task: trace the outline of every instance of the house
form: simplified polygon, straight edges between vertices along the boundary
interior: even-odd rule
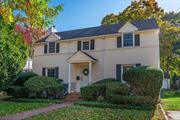
[[[81,87],[86,86],[92,83],[105,78],[115,78],[123,82],[122,76],[123,72],[132,67],[141,66],[147,66],[160,67],[159,42],[159,28],[155,19],[148,19],[146,20],[141,20],[128,22],[124,22],[117,24],[112,25],[102,26],[80,29],[61,32],[55,32],[50,34],[46,37],[36,42],[34,46],[33,67],[34,72],[40,75],[44,76],[48,76],[55,77],[63,79],[63,82],[68,84],[68,92],[79,92]]]

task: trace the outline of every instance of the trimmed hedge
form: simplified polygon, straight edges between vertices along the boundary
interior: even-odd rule
[[[162,98],[169,98],[176,97],[180,97],[180,91],[176,91],[170,90],[172,91],[168,90],[163,90],[162,93]]]
[[[106,98],[109,100],[110,99],[112,95],[116,94],[121,95],[129,95],[130,94],[130,90],[129,85],[128,87],[125,83],[117,82],[111,82],[113,83],[108,83],[106,86]]]
[[[81,90],[81,95],[84,99],[89,100],[97,100],[97,97],[100,96],[104,96],[105,92],[105,85],[103,84],[95,84],[97,85],[92,85],[84,87],[83,87],[79,90]]]
[[[22,86],[23,86],[24,83],[30,78],[35,76],[39,76],[35,73],[33,72],[22,72],[20,73],[19,73],[16,79],[13,84],[15,85]]]
[[[155,97],[159,96],[160,90],[162,86],[163,76],[163,71],[160,69],[149,67],[137,67],[128,70],[123,74],[123,78],[130,86],[132,90],[132,94],[134,95],[141,96],[151,96],[153,98],[157,98]]]
[[[26,97],[27,95],[27,93],[25,89],[23,88],[25,87],[19,86],[9,86],[6,90],[7,94],[12,96],[15,97],[19,98],[20,97]]]
[[[62,95],[63,93],[63,86],[62,84],[58,79],[50,77],[38,76],[34,77],[33,77],[26,81],[24,84],[25,89],[28,91],[29,95],[29,97],[58,97]]]
[[[124,108],[122,109],[126,108],[129,109],[144,110],[151,110],[151,108],[143,106],[128,105],[124,104],[119,105],[107,102],[103,102],[91,101],[79,101],[75,103],[75,105],[79,105],[83,106],[92,107],[104,108],[119,109]]]
[[[149,107],[153,107],[153,106],[156,102],[154,99],[149,96],[148,97],[140,96],[132,96],[118,95],[112,95],[111,98],[111,102],[118,104],[134,105],[143,106]]]

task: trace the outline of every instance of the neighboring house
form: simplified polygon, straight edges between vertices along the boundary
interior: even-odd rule
[[[64,83],[69,83],[68,92],[79,92],[81,87],[86,86],[92,83],[105,78],[115,78],[119,80],[123,81],[122,75],[124,71],[132,67],[141,66],[147,66],[160,67],[159,42],[159,28],[156,21],[153,19],[149,19],[147,20],[142,20],[103,26],[81,29],[59,32],[52,33],[43,39],[39,41],[35,44],[34,50],[33,63],[33,71],[39,74],[39,75],[56,77],[64,80]]]

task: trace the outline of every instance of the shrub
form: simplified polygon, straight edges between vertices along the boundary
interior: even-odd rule
[[[106,98],[109,99],[112,97],[110,96],[116,94],[121,95],[129,95],[130,93],[130,88],[124,83],[117,82],[113,82],[106,85]]]
[[[26,97],[27,95],[27,93],[25,89],[23,88],[25,87],[19,86],[9,86],[6,90],[7,94],[12,96],[15,97],[19,97],[17,98],[22,97]]]
[[[49,77],[35,76],[37,77],[33,77],[26,81],[24,84],[25,89],[28,91],[30,97],[48,97],[48,95],[52,96],[53,94],[53,97],[57,97],[57,93],[60,94],[62,94],[63,90],[63,86],[61,82],[59,82],[59,80],[55,78]]]
[[[104,84],[108,83],[115,82],[119,81],[113,78],[105,78],[107,79],[103,79],[92,84],[97,84],[106,83]]]
[[[105,92],[105,85],[103,84],[95,84],[97,85],[92,85],[84,87],[83,87],[80,89],[81,93],[81,95],[84,99],[89,100],[97,100],[97,97],[101,95],[104,96]]]
[[[157,98],[155,97],[159,96],[160,90],[162,86],[163,77],[163,73],[162,70],[154,68],[148,67],[137,67],[127,70],[123,75],[123,79],[129,84],[133,91],[134,95],[143,96],[151,96],[153,98]]]
[[[33,72],[21,72],[17,77],[17,78],[14,83],[14,85],[16,85],[23,86],[23,85],[25,82],[26,81],[30,78],[35,76],[39,76],[35,73]]]
[[[165,98],[179,97],[180,97],[180,91],[174,91],[170,90],[172,91],[167,90],[163,90],[162,93],[162,97]]]
[[[149,96],[150,97],[138,96],[131,96],[117,95],[112,95],[111,98],[111,102],[113,103],[120,104],[135,105],[141,106],[154,107],[150,105],[153,105],[155,101],[154,100],[154,99]]]

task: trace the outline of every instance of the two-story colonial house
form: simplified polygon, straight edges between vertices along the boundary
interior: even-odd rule
[[[148,19],[146,20],[141,20],[128,22],[124,22],[117,24],[88,28],[59,32],[51,33],[46,37],[35,43],[34,47],[33,66],[33,71],[43,76],[48,76],[55,77],[63,79],[63,82],[68,84],[68,92],[73,92],[71,91],[79,92],[82,86],[86,86],[92,83],[105,78],[115,78],[119,80],[123,81],[122,75],[124,71],[132,67],[141,66],[145,66],[160,67],[159,42],[159,28],[155,19]]]

